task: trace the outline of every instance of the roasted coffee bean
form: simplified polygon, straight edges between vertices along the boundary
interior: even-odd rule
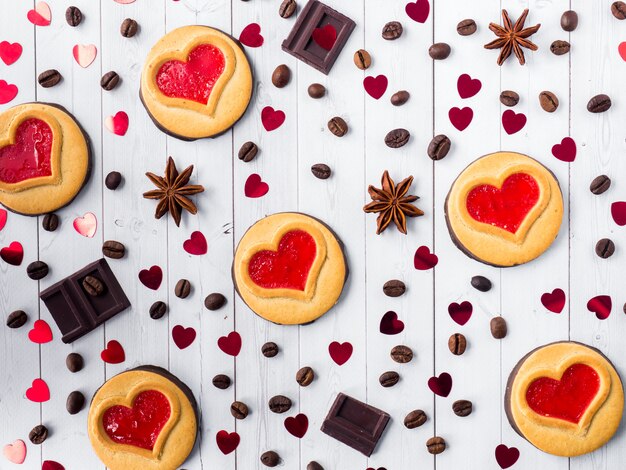
[[[83,409],[85,402],[85,396],[79,391],[72,391],[68,396],[66,402],[66,409],[70,415],[74,415],[78,413]]]
[[[595,251],[597,255],[601,258],[606,259],[613,255],[615,251],[615,245],[613,241],[609,239],[605,238],[598,241],[595,247]]]
[[[547,112],[552,113],[557,110],[559,105],[559,101],[556,95],[549,91],[542,91],[539,95],[539,99],[540,105],[543,110]]]
[[[397,384],[400,379],[400,377],[398,373],[394,371],[387,371],[380,375],[379,382],[382,386],[386,388],[391,387]]]
[[[592,113],[599,113],[607,111],[611,107],[612,103],[610,97],[605,94],[598,94],[591,98],[587,105],[587,110]]]
[[[247,405],[239,401],[236,401],[231,404],[230,410],[233,417],[240,420],[245,419],[248,415],[249,411]]]
[[[221,374],[217,374],[212,380],[213,385],[217,388],[220,389],[224,390],[229,388],[231,384],[231,379],[227,375]]]
[[[42,228],[46,231],[50,232],[54,232],[58,227],[59,223],[59,218],[55,213],[51,213],[45,215],[42,221]]]
[[[444,439],[437,436],[432,438],[428,439],[427,444],[426,442],[427,449],[429,453],[435,455],[440,454],[444,451],[446,447],[446,443]]]
[[[400,106],[405,104],[410,98],[410,94],[408,91],[404,90],[400,90],[392,95],[390,99],[392,105],[396,106]]]
[[[408,130],[402,128],[398,128],[391,131],[385,136],[385,143],[388,147],[396,149],[402,147],[407,144],[410,138],[410,134]]]
[[[257,155],[259,150],[257,145],[253,142],[250,141],[243,143],[239,150],[238,155],[239,160],[246,162],[246,163],[252,161]]]
[[[305,366],[298,370],[296,376],[296,380],[299,385],[303,387],[307,387],[312,383],[315,378],[315,374],[312,368],[308,366]]]
[[[266,451],[261,455],[260,459],[263,465],[267,467],[276,467],[280,462],[280,458],[278,454],[274,451]]]
[[[116,190],[119,186],[120,185],[122,180],[122,174],[116,171],[110,171],[112,172],[108,173],[105,179],[105,186],[110,190]]]
[[[436,161],[440,160],[446,157],[451,147],[451,140],[445,135],[441,134],[434,137],[429,144],[427,151],[428,156],[433,160]]]
[[[437,60],[443,60],[447,58],[450,54],[451,50],[450,46],[446,43],[436,43],[429,47],[429,54],[432,59]]]
[[[413,358],[413,354],[412,350],[408,346],[402,345],[398,345],[393,347],[390,353],[392,360],[398,363],[404,364],[410,362]]]
[[[126,18],[122,23],[120,27],[120,32],[123,37],[130,38],[136,35],[138,31],[139,27],[137,22],[130,18]]]
[[[61,80],[62,76],[58,70],[54,69],[50,69],[40,73],[38,77],[38,83],[44,88],[50,88],[58,84]]]
[[[28,320],[28,315],[24,311],[20,310],[16,310],[9,314],[6,321],[6,325],[10,328],[15,329],[22,327]]]
[[[82,284],[84,290],[90,295],[95,297],[102,295],[105,291],[105,286],[101,280],[93,276],[89,275],[83,279]]]
[[[278,88],[283,88],[290,82],[291,76],[291,71],[287,65],[283,64],[277,66],[273,73],[271,79],[274,86]]]
[[[409,429],[413,429],[422,426],[427,420],[427,416],[423,410],[418,409],[408,413],[404,419],[404,423],[405,427]]]
[[[84,365],[84,360],[82,356],[78,353],[69,353],[66,358],[66,366],[70,372],[74,373],[78,372],[83,369]]]
[[[213,293],[208,295],[205,299],[204,304],[207,309],[211,311],[215,311],[220,309],[225,305],[227,300],[225,296],[219,293]]]
[[[397,39],[401,37],[403,33],[403,27],[401,23],[397,21],[392,21],[385,24],[382,31],[382,37],[386,40],[393,40]]]
[[[590,190],[593,194],[598,195],[602,194],[608,190],[611,185],[611,180],[608,176],[604,175],[600,175],[592,180],[590,186]]]
[[[295,0],[283,0],[279,8],[279,15],[283,18],[290,18],[295,12],[297,8],[297,4]]]
[[[398,297],[404,294],[406,290],[406,284],[400,280],[394,279],[386,282],[383,286],[383,292],[386,296],[391,297]]]
[[[372,60],[370,55],[367,51],[363,49],[358,49],[354,54],[353,60],[356,66],[361,70],[368,69],[371,65]]]
[[[267,342],[261,346],[261,351],[264,357],[270,358],[274,357],[278,354],[279,350],[279,348],[277,344],[273,342]]]
[[[66,9],[65,15],[66,21],[69,26],[76,27],[82,22],[83,16],[81,10],[75,6],[71,6]]]
[[[471,401],[467,400],[456,400],[452,405],[452,407],[454,414],[460,417],[465,417],[471,414],[473,409],[473,405]]]
[[[566,54],[570,51],[570,46],[569,42],[562,40],[556,40],[551,44],[550,49],[552,53],[558,56]]]
[[[308,93],[311,98],[315,99],[319,99],[325,96],[326,92],[326,88],[321,84],[317,83],[312,83],[308,88]]]
[[[567,32],[572,32],[577,28],[578,24],[578,14],[572,10],[568,10],[563,13],[561,17],[560,23],[563,30]]]
[[[117,241],[113,240],[108,240],[103,243],[102,250],[103,255],[109,258],[114,259],[120,259],[124,257],[125,253],[125,246],[121,243]]]
[[[152,319],[156,320],[161,318],[166,314],[167,310],[167,305],[165,302],[161,301],[155,301],[151,306],[149,310],[149,314]]]
[[[496,339],[501,339],[507,336],[507,324],[504,318],[500,316],[492,318],[490,322],[490,328],[492,336]]]
[[[43,443],[47,439],[48,435],[48,430],[46,426],[40,424],[34,427],[29,433],[29,440],[35,445],[39,445]]]
[[[110,91],[114,89],[118,84],[120,80],[119,75],[114,71],[109,71],[102,76],[100,84],[102,88],[106,91]]]
[[[342,137],[347,134],[348,130],[348,125],[345,120],[337,116],[332,118],[328,122],[328,128],[332,134],[338,137]]]
[[[175,295],[179,298],[184,299],[188,297],[191,291],[191,283],[186,279],[181,279],[176,283],[174,291]]]
[[[500,95],[500,102],[504,105],[508,107],[512,107],[516,106],[519,102],[519,95],[515,91],[509,90],[503,90]]]
[[[618,19],[618,20],[622,20],[626,19],[626,4],[622,1],[615,1],[611,6],[611,11],[614,17]]]
[[[26,271],[29,278],[35,280],[39,280],[44,278],[48,275],[49,271],[49,267],[45,262],[39,261],[34,261],[27,266]]]
[[[316,178],[324,180],[329,178],[330,177],[332,172],[329,166],[325,164],[319,163],[317,164],[312,165],[311,170],[312,173]]]
[[[490,280],[487,278],[483,276],[478,275],[472,277],[471,282],[472,287],[482,292],[487,292],[492,288],[492,284]]]
[[[464,335],[459,333],[456,333],[451,335],[448,341],[448,347],[452,354],[457,355],[461,355],[465,352],[467,344],[466,339]]]
[[[324,469],[319,463],[315,461],[312,461],[307,464],[306,470],[324,470]]]
[[[290,409],[293,404],[289,398],[282,395],[278,395],[273,397],[269,400],[268,404],[270,411],[274,412],[279,414],[284,413]]]
[[[473,34],[476,32],[477,28],[476,22],[472,19],[466,19],[461,21],[457,25],[457,31],[459,35],[464,36],[468,36]]]

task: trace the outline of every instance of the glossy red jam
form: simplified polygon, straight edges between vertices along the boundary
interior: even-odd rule
[[[116,443],[129,445],[145,449],[152,450],[161,431],[169,419],[171,412],[169,401],[165,395],[155,390],[148,390],[137,395],[131,408],[119,405],[107,409],[103,415],[103,424],[106,434]]]
[[[310,269],[315,259],[317,248],[314,238],[308,233],[302,230],[294,230],[286,233],[280,240],[277,251],[266,250],[260,251],[251,257],[248,267],[249,276],[255,284],[267,289],[280,288],[294,289],[304,291]]]
[[[540,195],[540,189],[535,179],[527,173],[516,173],[506,178],[501,188],[490,185],[481,185],[474,188],[468,194],[466,201],[466,207],[471,217],[480,222],[499,227],[512,233],[516,232],[531,209],[536,205]]]
[[[51,154],[53,138],[52,130],[45,121],[34,118],[24,120],[17,128],[14,144],[0,148],[0,181],[11,184],[39,177],[50,176],[52,172],[51,167]]]
[[[192,100],[206,105],[215,84],[225,69],[225,57],[220,49],[210,44],[204,44],[198,46],[191,51],[186,62],[171,60],[164,63],[157,72],[156,81],[158,87],[165,96]]]

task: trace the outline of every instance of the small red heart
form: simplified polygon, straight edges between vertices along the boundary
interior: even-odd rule
[[[202,232],[198,231],[194,231],[191,235],[189,239],[185,240],[183,244],[183,249],[188,253],[192,255],[203,255],[207,253],[208,247],[206,239]]]
[[[26,392],[26,396],[30,401],[38,403],[45,402],[50,399],[50,392],[47,383],[43,379],[37,378],[32,381],[32,385]]]
[[[619,54],[624,61],[626,61],[626,42],[621,42],[618,47],[618,50]]]
[[[28,334],[28,338],[34,343],[39,344],[43,344],[52,341],[53,337],[51,329],[47,322],[39,319],[35,321],[33,327]]]
[[[346,363],[350,358],[353,352],[353,346],[348,342],[340,343],[335,341],[330,344],[328,348],[330,356],[336,364],[340,366]]]
[[[33,25],[38,26],[47,26],[51,24],[51,13],[50,8],[48,4],[42,1],[41,1],[36,4],[35,9],[29,10],[27,14],[27,18]]]
[[[431,253],[430,249],[426,246],[420,246],[416,251],[414,257],[414,265],[415,269],[420,270],[427,270],[432,268],[437,265],[438,261],[438,257],[433,253]]]
[[[552,148],[552,154],[558,159],[565,162],[573,162],[576,156],[577,150],[575,141],[570,137],[566,137],[562,139],[561,144],[555,144]]]
[[[256,174],[253,174],[248,177],[244,186],[244,193],[246,197],[253,198],[258,198],[264,196],[269,191],[269,187],[267,183],[263,182],[260,175]]]
[[[542,294],[541,298],[541,302],[544,307],[550,311],[554,313],[561,313],[565,305],[566,297],[564,292],[561,288],[556,288],[550,293],[546,293]]]
[[[287,431],[294,436],[298,438],[302,438],[306,433],[308,429],[308,417],[304,414],[300,413],[293,417],[289,417],[285,419],[284,424]]]
[[[0,104],[5,104],[13,100],[17,96],[18,92],[18,87],[13,84],[9,84],[4,80],[0,80]]]
[[[380,333],[388,335],[393,335],[401,333],[404,329],[404,323],[398,319],[396,312],[388,311],[382,316],[380,323]]]
[[[225,455],[229,454],[235,450],[238,446],[240,442],[240,436],[235,432],[229,433],[224,430],[222,430],[217,433],[216,437],[216,441],[217,445],[221,452]]]
[[[430,9],[430,5],[428,0],[417,0],[414,2],[410,2],[406,5],[405,10],[408,16],[413,20],[420,23],[425,23],[429,15]]]
[[[105,127],[111,132],[116,135],[120,136],[124,136],[128,130],[129,124],[129,118],[126,112],[122,111],[118,111],[114,116],[108,116],[105,121]]]
[[[264,37],[260,34],[261,30],[260,24],[255,23],[251,23],[244,28],[241,33],[239,37],[239,41],[246,46],[254,48],[262,46],[264,42]]]
[[[101,359],[105,362],[109,364],[117,364],[121,363],[125,361],[125,354],[124,350],[122,346],[118,341],[114,340],[109,340],[106,347],[101,353]]]
[[[469,74],[463,74],[458,77],[457,83],[457,89],[459,94],[462,99],[470,98],[474,96],[480,91],[482,87],[482,82],[478,79],[472,79]]]
[[[232,356],[236,357],[239,353],[241,349],[242,345],[242,340],[240,334],[234,331],[225,336],[223,336],[218,339],[218,347],[225,353]]]
[[[447,397],[451,391],[452,385],[452,378],[449,373],[443,372],[438,377],[436,376],[431,377],[428,381],[428,386],[432,392],[439,396],[443,397]]]
[[[332,49],[336,41],[337,37],[337,31],[332,25],[328,24],[320,28],[315,28],[312,33],[312,38],[319,46],[328,51]]]
[[[503,444],[501,444],[496,447],[495,452],[495,457],[497,462],[502,469],[506,469],[514,465],[517,461],[519,459],[520,453],[518,449],[514,447],[510,447],[510,448]]]
[[[0,58],[7,66],[11,65],[17,61],[21,57],[23,50],[21,44],[17,43],[10,43],[7,41],[2,41],[0,44]]]
[[[160,286],[162,281],[163,275],[161,268],[157,265],[153,265],[150,269],[144,269],[139,272],[139,279],[142,284],[148,288],[153,290],[157,290]]]
[[[614,221],[617,225],[622,226],[626,225],[626,202],[620,201],[612,203],[611,208],[611,214]]]
[[[511,135],[520,131],[525,125],[527,121],[526,116],[522,113],[516,113],[512,110],[506,110],[502,116],[502,123],[503,127],[507,134]]]
[[[465,107],[461,109],[457,107],[454,107],[449,110],[449,119],[451,123],[457,130],[462,131],[468,127],[472,121],[473,117],[473,110],[469,107]]]
[[[6,210],[0,208],[0,231],[2,231],[6,224],[7,220],[8,214]]]
[[[175,325],[172,330],[172,337],[174,342],[178,348],[182,350],[186,348],[192,344],[196,337],[196,332],[194,328],[190,327],[186,328],[181,325]]]
[[[472,304],[468,301],[464,301],[460,304],[453,302],[449,305],[448,310],[450,317],[458,324],[462,326],[466,324],[472,316],[473,308]]]
[[[24,256],[24,252],[21,243],[14,241],[7,247],[0,249],[0,258],[10,265],[19,266],[22,262]]]
[[[595,313],[596,317],[600,320],[604,320],[608,318],[611,312],[612,306],[612,301],[610,296],[606,295],[599,295],[589,300],[587,304],[587,308],[590,312]]]
[[[388,78],[384,75],[379,75],[375,77],[373,76],[368,76],[364,78],[363,83],[365,90],[369,95],[375,99],[378,99],[382,97],[386,91],[388,84]]]
[[[42,469],[40,470],[65,470],[65,467],[56,461],[47,460],[42,463]]]
[[[285,113],[280,110],[275,110],[271,106],[267,106],[262,109],[261,116],[262,124],[268,132],[278,129],[285,121]]]

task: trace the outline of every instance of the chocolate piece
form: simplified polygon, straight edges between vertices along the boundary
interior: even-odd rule
[[[283,50],[325,74],[329,73],[355,27],[354,21],[317,0],[310,0],[305,6],[299,15],[293,28],[286,40],[282,44]],[[317,28],[325,28],[328,24],[336,30],[336,38],[331,48],[327,50],[312,39],[313,31]]]
[[[88,265],[82,269],[51,286],[40,294],[40,298],[46,305],[62,334],[62,342],[70,343],[90,332],[109,319],[130,306],[129,301],[105,259],[103,258]],[[93,276],[100,280],[106,288],[102,295],[96,296],[89,295],[83,287],[83,280],[88,276]]]
[[[344,394],[340,393],[337,397],[321,427],[321,431],[369,457],[373,452],[389,421],[390,417],[387,413],[357,400]]]

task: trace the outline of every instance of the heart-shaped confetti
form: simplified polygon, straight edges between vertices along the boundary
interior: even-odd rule
[[[594,297],[587,302],[587,308],[590,312],[594,313],[599,320],[603,320],[607,319],[610,315],[612,307],[612,300],[610,296],[606,295],[600,295]]]
[[[20,465],[25,461],[27,452],[26,444],[23,440],[19,439],[13,442],[13,443],[5,445],[3,448],[3,454],[6,459],[11,463]]]
[[[194,328],[190,327],[186,328],[181,325],[175,325],[172,330],[172,338],[177,347],[182,350],[186,348],[191,345],[194,341],[196,337],[196,332]]]
[[[626,61],[626,42],[621,42],[618,47],[618,50],[619,54],[622,59],[622,60]]]
[[[5,80],[0,80],[0,104],[5,104],[13,100],[17,96],[18,92],[18,88],[16,85],[7,83]]]
[[[53,337],[51,329],[47,322],[44,320],[39,319],[34,322],[33,328],[28,332],[28,337],[33,343],[40,344],[44,344],[52,341]]]
[[[509,468],[515,464],[519,458],[520,454],[519,450],[514,447],[510,447],[510,448],[503,444],[501,444],[496,447],[495,452],[495,457],[498,464],[503,470]]]
[[[21,57],[23,50],[22,45],[18,43],[10,43],[7,41],[2,41],[0,44],[0,58],[7,66],[11,65],[17,61]]]
[[[105,127],[112,133],[119,136],[124,136],[128,130],[129,124],[129,118],[126,112],[122,111],[118,111],[114,116],[108,116],[105,120]]]
[[[32,381],[32,385],[26,392],[26,397],[31,401],[37,403],[47,402],[50,398],[50,392],[47,383],[43,379],[37,378]]]
[[[337,31],[331,24],[327,24],[320,28],[315,28],[312,33],[312,37],[315,43],[316,43],[325,50],[330,51],[333,47],[336,41],[337,37]]]
[[[541,302],[544,307],[548,310],[552,312],[557,314],[561,313],[565,305],[566,299],[565,293],[561,288],[556,288],[550,293],[546,293],[542,294],[541,298]]]
[[[33,25],[38,26],[47,26],[51,24],[51,12],[50,8],[48,4],[42,1],[41,1],[36,4],[35,9],[29,10],[27,14],[27,18]]]
[[[157,265],[153,265],[150,269],[144,269],[140,271],[138,276],[141,283],[148,288],[153,290],[157,290],[160,286],[162,281],[163,275],[161,268]]]
[[[78,44],[73,47],[73,55],[75,60],[82,68],[86,68],[90,66],[94,61],[96,57],[97,53],[97,49],[95,45],[91,44],[83,45],[85,44]]]
[[[93,238],[96,232],[97,228],[97,220],[95,214],[88,212],[81,217],[77,217],[73,222],[73,226],[77,233],[85,237],[89,238]]]
[[[244,193],[246,197],[253,198],[258,198],[264,196],[269,190],[268,184],[262,181],[261,176],[255,173],[249,176],[246,181],[244,187]]]
[[[240,436],[235,432],[229,433],[224,430],[220,430],[216,436],[216,442],[218,447],[223,454],[227,455],[233,452],[238,446],[240,442]]]
[[[473,110],[469,107],[465,107],[461,109],[457,107],[454,107],[449,110],[448,116],[451,123],[457,130],[462,131],[466,129],[472,121],[473,117]]]
[[[308,417],[304,414],[300,413],[293,417],[287,417],[284,422],[284,426],[289,433],[298,438],[302,438],[306,433],[308,429]]]
[[[618,201],[611,204],[611,214],[614,221],[617,225],[622,226],[626,225],[626,202],[622,201]]]
[[[1,208],[0,209],[0,231],[2,231],[5,226],[7,221],[8,215],[7,211]]]
[[[561,144],[555,144],[552,148],[552,154],[558,159],[565,162],[574,162],[577,152],[576,142],[570,137],[566,137],[562,139]]]
[[[332,359],[336,364],[340,366],[346,363],[350,358],[353,352],[353,347],[351,343],[347,342],[341,343],[335,341],[329,344],[328,350],[330,355]]]
[[[131,4],[135,2],[137,0],[114,0],[116,3],[121,4]]]
[[[47,460],[42,463],[42,469],[40,470],[65,470],[65,467],[56,461]]]
[[[527,121],[526,116],[522,113],[517,113],[512,110],[506,110],[502,115],[502,123],[503,127],[507,134],[511,135],[516,133],[520,131],[525,125]]]
[[[22,262],[24,255],[23,247],[20,242],[14,241],[7,247],[0,249],[0,258],[10,265],[19,266]]]
[[[262,124],[266,131],[270,132],[279,128],[284,122],[286,117],[284,112],[280,110],[274,110],[274,108],[270,106],[267,106],[262,109],[261,116]]]
[[[121,363],[125,361],[125,352],[122,346],[118,341],[114,340],[109,340],[106,347],[101,353],[101,359],[105,362],[109,364],[117,364]]]
[[[189,239],[185,240],[183,244],[183,249],[188,253],[192,255],[203,255],[207,253],[208,247],[206,239],[202,232],[198,231],[194,231],[191,235]]]
[[[409,2],[405,7],[405,11],[408,16],[413,20],[419,23],[424,23],[428,18],[430,10],[430,4],[428,0],[417,0],[414,2]]]
[[[432,392],[439,396],[443,397],[447,397],[451,391],[452,385],[452,378],[449,373],[443,372],[438,377],[436,376],[431,377],[428,381],[428,386]]]
[[[449,305],[448,310],[449,314],[453,321],[462,326],[466,324],[472,316],[473,308],[472,304],[468,301],[464,301],[459,304],[455,302],[453,302]]]
[[[241,337],[238,332],[234,331],[225,336],[219,338],[217,343],[220,350],[221,350],[226,354],[236,357],[239,353],[241,349],[242,345],[242,341]]]
[[[414,265],[415,269],[420,270],[427,270],[432,268],[437,265],[438,261],[438,257],[433,253],[431,253],[430,249],[426,246],[420,246],[416,251],[414,255]]]
[[[261,34],[261,28],[259,24],[255,23],[251,23],[244,28],[241,33],[239,37],[239,41],[246,46],[250,47],[255,48],[262,46],[264,42],[264,38]]]
[[[482,82],[478,79],[472,79],[469,74],[463,74],[458,77],[457,83],[457,89],[459,94],[462,99],[470,98],[474,96],[480,91],[482,87]]]
[[[387,335],[395,335],[401,333],[404,329],[404,323],[398,319],[396,312],[388,311],[382,316],[380,323],[380,333]]]
[[[372,98],[377,99],[381,98],[387,90],[388,80],[386,76],[381,74],[375,77],[373,76],[369,76],[365,77],[363,81],[363,85],[365,90]]]

